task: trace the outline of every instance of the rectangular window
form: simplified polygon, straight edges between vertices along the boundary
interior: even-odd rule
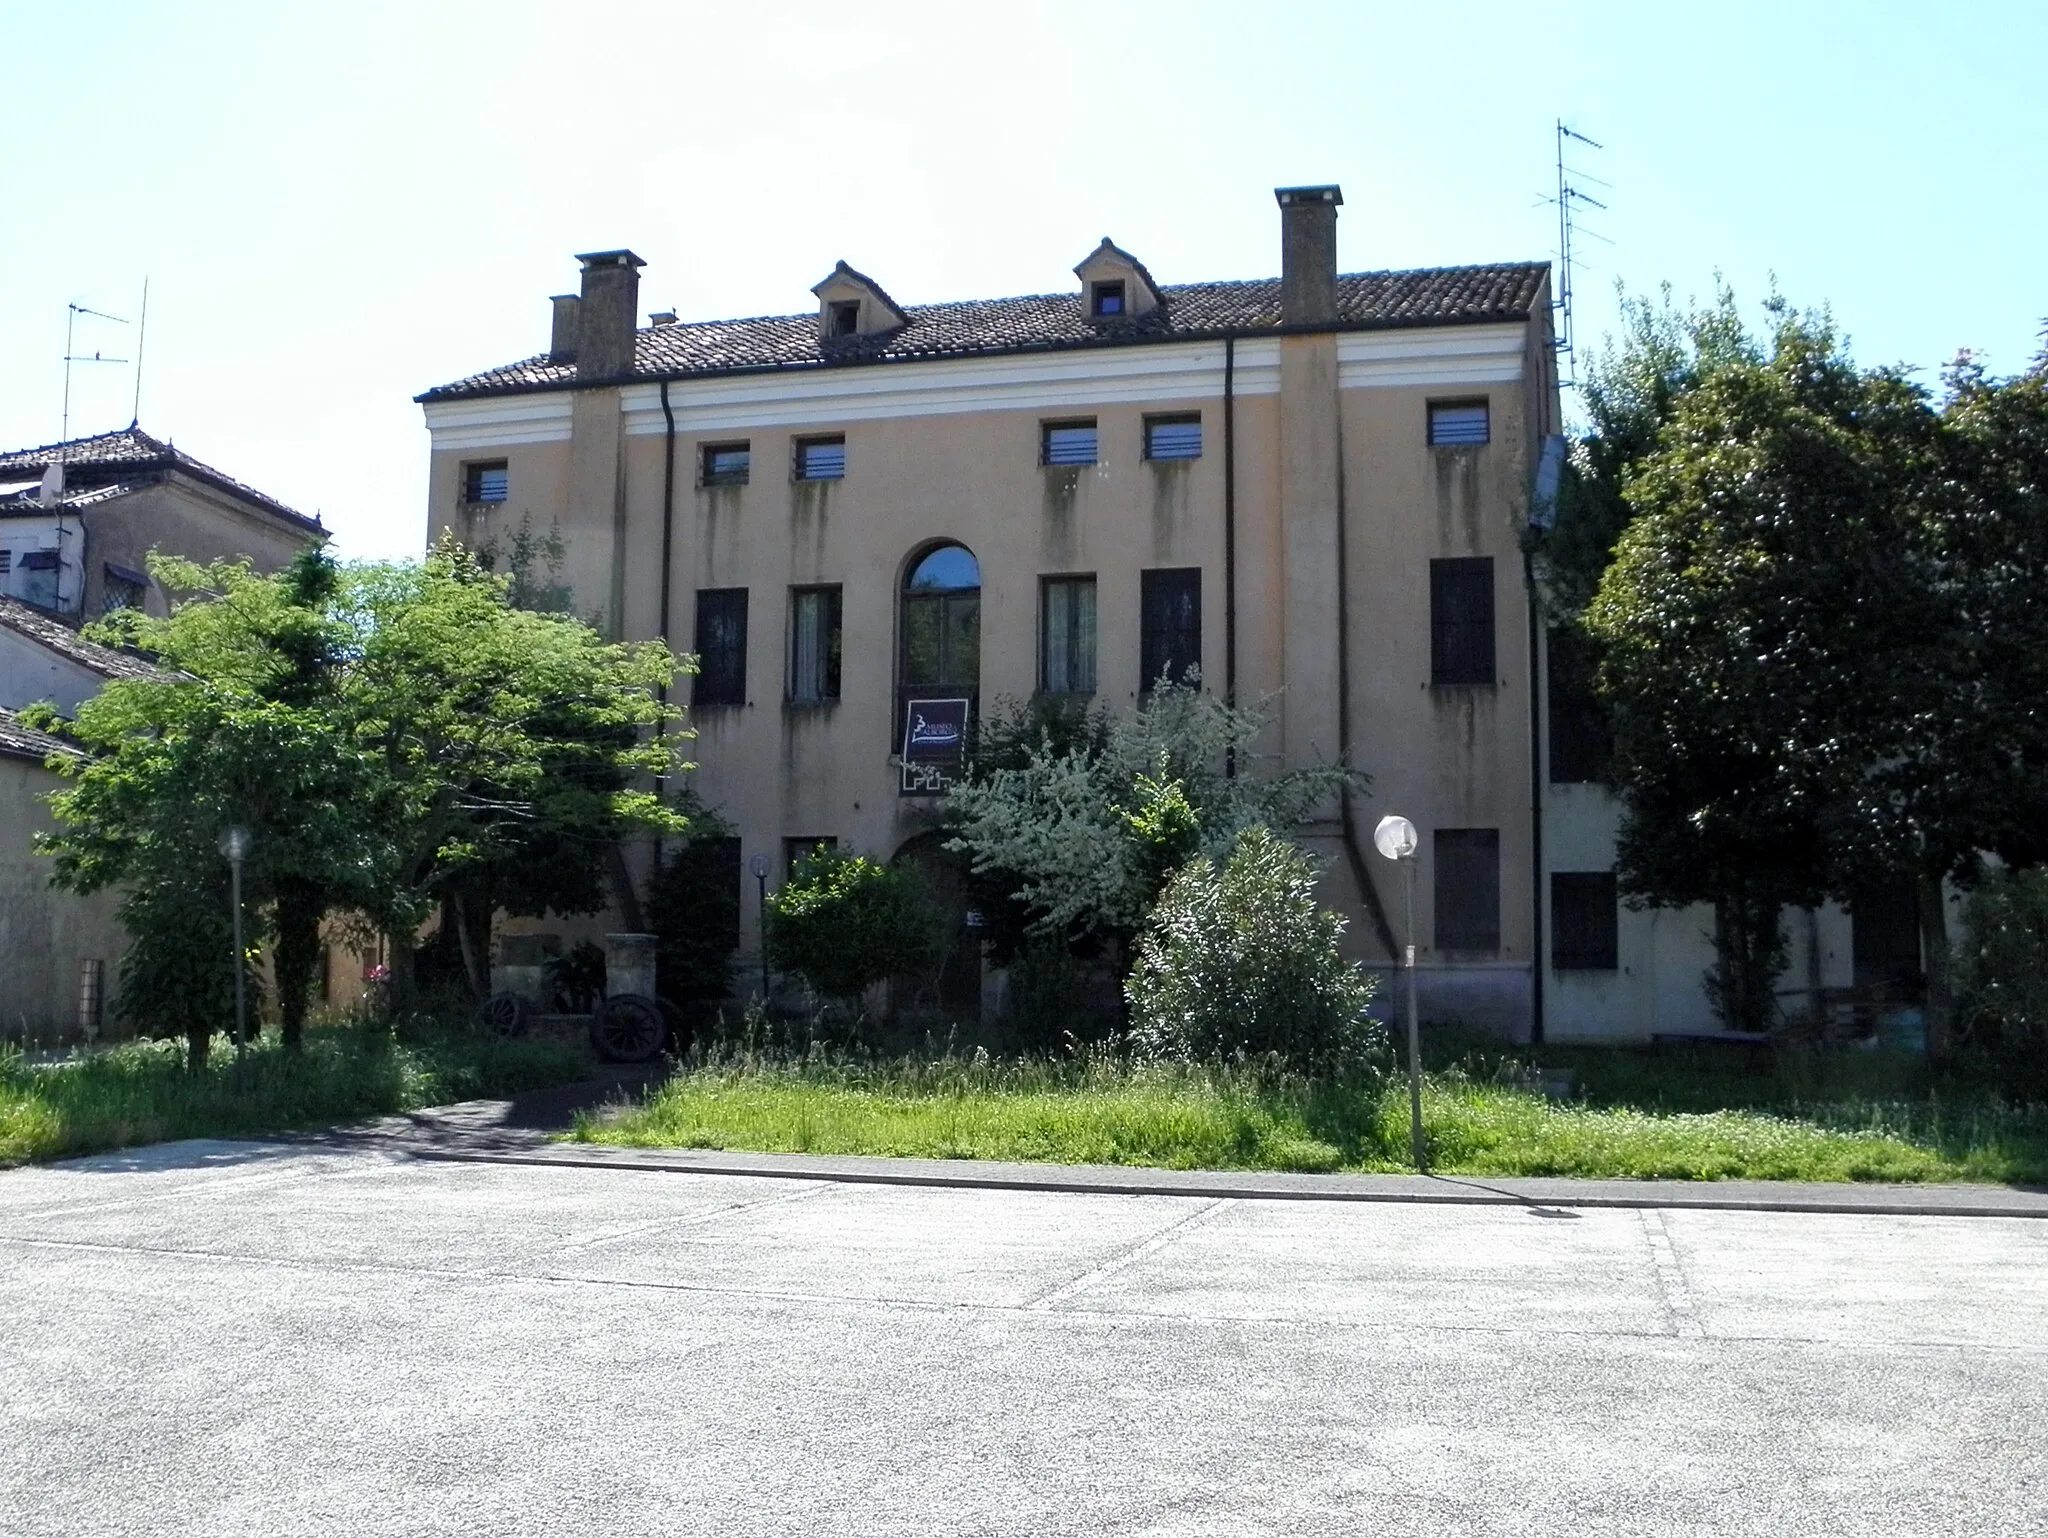
[[[860,304],[858,300],[835,301],[830,305],[831,335],[838,337],[853,336],[859,333]]]
[[[1473,446],[1486,444],[1489,440],[1489,407],[1486,401],[1433,403],[1428,407],[1428,442],[1430,446]]]
[[[1200,458],[1202,453],[1202,430],[1200,414],[1148,416],[1145,420],[1145,458],[1152,460],[1186,460]]]
[[[794,703],[815,705],[840,699],[842,589],[837,585],[793,589],[790,614],[790,650],[789,699]]]
[[[1552,872],[1551,879],[1552,965],[1557,970],[1616,970],[1618,966],[1618,885],[1614,872]]]
[[[1500,940],[1499,830],[1487,829],[1438,829],[1434,835],[1434,880],[1435,942],[1438,951],[1498,952]]]
[[[1201,568],[1145,570],[1141,575],[1141,688],[1150,690],[1164,677],[1180,683],[1199,670],[1201,657]]]
[[[818,850],[836,850],[838,842],[836,836],[822,835],[787,836],[783,841],[783,873],[786,881],[800,864]]]
[[[1495,625],[1492,557],[1431,560],[1431,654],[1432,684],[1436,686],[1495,684]]]
[[[750,445],[746,443],[704,444],[701,453],[701,484],[706,487],[748,485],[750,478]]]
[[[1040,690],[1046,694],[1063,695],[1093,694],[1096,686],[1096,579],[1092,576],[1049,577],[1042,580]]]
[[[509,474],[507,462],[502,461],[468,463],[464,466],[463,487],[464,501],[474,504],[502,503],[507,500],[509,492]]]
[[[0,576],[5,576],[11,574],[13,558],[12,550],[0,549]]]
[[[745,705],[748,589],[699,590],[696,601],[695,649],[700,665],[694,680],[692,702],[694,707]]]
[[[1597,782],[1605,772],[1613,747],[1605,713],[1593,689],[1593,661],[1585,637],[1577,629],[1562,626],[1549,629],[1547,652],[1548,777],[1553,784]]]
[[[1042,425],[1042,463],[1048,466],[1097,464],[1097,427],[1093,418],[1083,421],[1049,422]]]
[[[1102,317],[1119,316],[1126,312],[1126,286],[1122,280],[1096,282],[1092,286],[1092,314]]]
[[[846,450],[843,434],[828,437],[806,438],[796,440],[794,463],[794,475],[797,480],[838,480],[845,476]]]

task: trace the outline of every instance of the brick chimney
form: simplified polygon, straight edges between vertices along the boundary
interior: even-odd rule
[[[1335,185],[1277,188],[1274,193],[1282,212],[1282,321],[1289,326],[1311,326],[1331,323],[1338,319],[1336,219],[1342,200],[1341,189]]]
[[[628,249],[578,255],[582,268],[582,290],[577,310],[576,366],[579,378],[593,380],[614,379],[627,373],[632,365],[638,313],[638,270],[645,263]]]
[[[563,364],[574,363],[577,357],[580,299],[576,294],[551,295],[552,321],[549,355],[551,361]]]

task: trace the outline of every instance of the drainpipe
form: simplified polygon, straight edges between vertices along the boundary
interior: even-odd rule
[[[1532,555],[1525,549],[1523,556],[1528,627],[1531,764],[1532,937],[1532,996],[1531,1045],[1542,1045],[1545,1032],[1545,961],[1543,910],[1544,888],[1542,809],[1544,780],[1541,702],[1539,688],[1539,617]]]
[[[664,378],[659,385],[660,402],[665,421],[661,564],[658,617],[659,633],[664,645],[668,645],[671,626],[672,554],[673,542],[673,507],[676,425],[670,397],[670,382]],[[655,867],[659,871],[665,842],[657,835],[654,844]],[[658,700],[664,706],[668,703],[669,691],[665,683],[658,690]],[[658,735],[666,739],[668,724],[664,719],[657,728]]]
[[[1225,702],[1232,707],[1236,706],[1237,650],[1236,524],[1234,398],[1235,336],[1224,339],[1226,348],[1223,405],[1224,453],[1225,617]],[[1226,776],[1233,779],[1238,771],[1234,743],[1226,752]]]

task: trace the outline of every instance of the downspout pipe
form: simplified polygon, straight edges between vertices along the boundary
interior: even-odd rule
[[[1348,767],[1352,762],[1349,620],[1349,574],[1347,550],[1347,502],[1340,422],[1338,456],[1336,522],[1337,583],[1338,709],[1339,761]],[[1340,787],[1339,804],[1342,838],[1347,863],[1364,902],[1376,936],[1391,961],[1398,961],[1401,955],[1384,902],[1375,883],[1359,834],[1350,787]]]
[[[1525,547],[1523,558],[1527,613],[1531,783],[1530,810],[1532,877],[1532,986],[1531,1045],[1541,1045],[1545,1038],[1545,957],[1543,827],[1544,756],[1543,751],[1539,609],[1533,557]]]
[[[1225,673],[1225,703],[1233,709],[1237,703],[1237,689],[1236,468],[1234,395],[1235,357],[1235,335],[1225,338],[1225,359],[1223,405],[1224,452]],[[1226,777],[1235,778],[1237,771],[1235,744],[1226,751]]]
[[[671,630],[673,525],[675,465],[676,423],[670,396],[670,381],[662,379],[659,386],[659,399],[665,422],[661,560],[658,615],[659,633],[664,645],[668,645]],[[654,844],[656,868],[659,869],[663,854],[663,841],[658,835]],[[669,689],[665,683],[658,689],[658,700],[664,706],[668,703]],[[656,729],[663,739],[668,735],[668,722],[664,719]]]

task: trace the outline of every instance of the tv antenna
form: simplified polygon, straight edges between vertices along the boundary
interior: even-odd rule
[[[130,323],[123,319],[72,302],[67,305],[67,332],[64,361],[65,368],[62,419],[60,442],[68,442],[69,403],[71,390],[71,371],[73,363],[125,364],[129,359],[108,357],[97,350],[88,356],[75,353],[74,347],[75,324],[81,315],[125,325]]]
[[[1582,234],[1612,244],[1595,230],[1580,228],[1578,210],[1588,208],[1605,212],[1608,205],[1584,191],[1581,182],[1607,188],[1609,184],[1567,163],[1568,146],[1578,143],[1599,151],[1605,145],[1565,125],[1560,118],[1556,123],[1556,193],[1551,200],[1558,212],[1559,281],[1552,307],[1556,313],[1553,346],[1564,362],[1559,383],[1565,387],[1577,387],[1573,304],[1576,238]]]
[[[139,427],[139,410],[142,382],[142,373],[146,339],[149,280],[146,275],[142,287],[138,334],[138,341],[134,369],[134,386],[131,419],[131,428]]]

